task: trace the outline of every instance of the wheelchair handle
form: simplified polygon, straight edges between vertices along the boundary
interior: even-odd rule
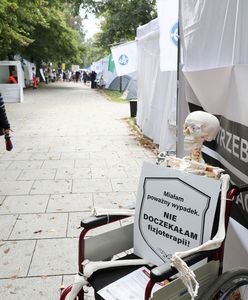
[[[234,195],[236,196],[243,192],[248,191],[248,184],[242,184],[244,185],[236,186],[237,190],[237,193]]]
[[[151,280],[154,282],[160,282],[173,276],[179,272],[176,268],[170,266],[170,263],[167,263],[152,269],[150,275]],[[217,250],[215,248],[214,250],[204,251],[196,253],[195,253],[184,258],[183,259],[188,266],[190,266],[206,258],[211,258],[212,254]]]

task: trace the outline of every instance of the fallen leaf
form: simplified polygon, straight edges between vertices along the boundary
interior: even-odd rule
[[[32,232],[35,234],[43,232],[41,231],[43,230],[39,230]]]
[[[4,250],[4,254],[7,254],[10,250],[10,248],[8,248]]]

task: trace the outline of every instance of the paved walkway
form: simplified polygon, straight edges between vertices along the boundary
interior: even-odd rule
[[[73,274],[77,272],[77,238],[80,232],[79,225],[82,218],[89,215],[93,205],[103,207],[117,207],[134,203],[142,161],[154,160],[154,154],[138,145],[123,118],[129,116],[129,105],[109,101],[95,91],[81,84],[69,83],[53,83],[37,90],[27,90],[24,94],[25,103],[19,104],[6,104],[8,115],[14,131],[13,136],[14,149],[10,152],[5,152],[3,139],[0,146],[0,299],[9,300],[52,300],[59,299],[60,287],[73,281]],[[88,299],[94,299],[89,294]]]

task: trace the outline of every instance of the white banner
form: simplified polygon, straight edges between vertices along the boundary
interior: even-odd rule
[[[170,71],[177,70],[178,42],[178,11],[179,7],[178,4],[178,0],[157,0],[157,7],[158,17],[160,29],[160,71]]]
[[[212,227],[214,219],[217,202],[220,190],[220,181],[179,171],[171,168],[167,168],[145,163],[143,167],[139,185],[136,207],[136,211],[134,227],[134,253],[143,258],[157,265],[169,261],[171,257],[175,252],[189,250],[202,244],[211,238]]]
[[[192,90],[188,89],[185,96],[192,110],[198,110],[202,108],[207,111],[218,115],[221,127],[216,143],[205,143],[203,150],[205,154],[204,160],[208,163],[217,165],[223,168],[230,174],[232,183],[240,185],[248,182],[248,140],[247,136],[248,128],[248,120],[247,116],[248,106],[247,96],[248,90],[247,80],[248,74],[248,54],[247,50],[248,44],[247,34],[245,30],[248,24],[248,0],[231,1],[221,0],[199,0],[197,1],[181,1],[181,23],[180,33],[183,49],[184,73]],[[240,240],[239,248],[246,251],[246,257],[248,252],[248,247],[246,242],[248,230],[248,208],[247,204],[248,192],[240,194],[233,203],[232,212],[232,218],[243,227],[243,231],[236,227],[231,228],[237,232],[234,240],[234,234],[227,237],[227,244],[233,245],[232,256],[232,262],[235,266],[240,265],[241,256],[237,255],[238,239]],[[242,266],[247,266],[247,259],[243,259]],[[228,238],[232,238],[229,243]]]
[[[137,69],[137,50],[136,41],[132,41],[118,46],[112,47],[111,50],[116,69],[117,76],[120,76],[129,74],[135,72]]]

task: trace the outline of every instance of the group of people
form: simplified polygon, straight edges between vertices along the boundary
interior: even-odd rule
[[[96,86],[103,87],[104,87],[105,83],[104,82],[103,76],[100,76],[98,79],[98,75],[94,70],[90,72],[85,71],[87,70],[82,70],[74,71],[68,70],[66,71],[62,71],[62,77],[63,81],[67,81],[72,82],[72,81],[77,82],[84,82],[84,84],[85,84],[90,81],[91,83],[91,88],[93,89],[98,87]]]
[[[78,82],[84,82],[85,85],[89,79],[89,74],[84,70],[73,71],[69,70],[65,71],[63,69],[61,76],[64,82],[65,81],[69,81],[69,82],[73,81]]]

